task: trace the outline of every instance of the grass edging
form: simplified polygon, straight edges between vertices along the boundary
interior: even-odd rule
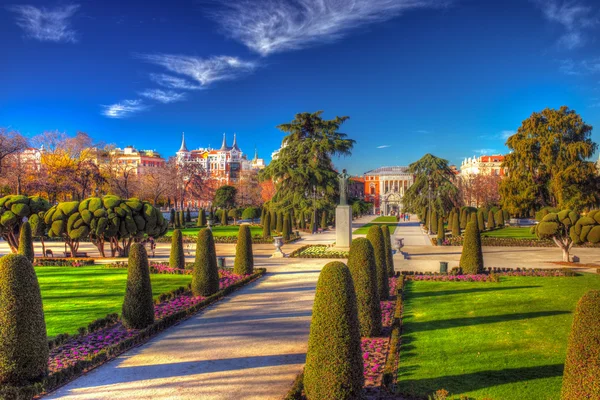
[[[392,331],[390,339],[390,347],[383,371],[382,382],[382,386],[392,393],[395,393],[396,388],[399,362],[399,355],[401,343],[402,320],[403,304],[403,291],[405,283],[404,275],[400,274],[400,286],[397,290],[395,310],[392,325]]]
[[[105,348],[93,355],[57,372],[46,377],[42,381],[19,387],[4,385],[0,388],[0,399],[7,400],[15,400],[30,399],[36,396],[52,391],[78,377],[82,374],[101,365],[105,362],[115,358],[124,352],[143,343],[160,332],[191,316],[206,307],[216,302],[237,289],[263,276],[266,272],[266,268],[257,268],[253,274],[210,296],[192,307],[178,312],[156,321],[148,327],[142,330],[138,334],[119,343]]]

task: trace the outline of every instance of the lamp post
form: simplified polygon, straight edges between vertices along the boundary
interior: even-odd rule
[[[428,233],[429,235],[433,234],[432,229],[432,224],[431,220],[432,214],[432,179],[430,175],[428,178],[428,197],[429,201],[428,214]]]

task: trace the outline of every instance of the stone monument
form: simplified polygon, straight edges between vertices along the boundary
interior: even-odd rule
[[[351,206],[347,204],[348,194],[348,180],[349,176],[344,168],[341,174],[338,175],[339,182],[340,202],[336,209],[336,248],[342,250],[349,250],[352,239],[352,211]]]

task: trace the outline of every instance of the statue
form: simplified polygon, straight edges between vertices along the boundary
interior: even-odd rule
[[[346,171],[346,169],[343,169],[342,173],[338,175],[339,182],[340,200],[339,205],[347,205],[348,191],[348,180],[349,176]]]

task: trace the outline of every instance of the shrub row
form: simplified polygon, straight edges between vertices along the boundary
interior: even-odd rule
[[[36,266],[60,266],[75,267],[90,266],[95,264],[95,260],[92,258],[35,258],[33,265]]]
[[[394,314],[394,318],[392,324],[392,330],[390,340],[390,345],[386,362],[384,367],[382,381],[382,385],[388,389],[391,393],[395,393],[395,388],[397,380],[399,356],[401,341],[403,300],[404,276],[401,274],[398,280],[399,287],[397,288],[395,309]]]
[[[238,237],[236,236],[214,236],[214,242],[218,244],[236,244]],[[261,235],[257,234],[252,237],[252,244],[273,244],[273,238],[265,238]],[[182,236],[183,243],[196,243],[196,235],[188,235],[184,233]],[[294,231],[294,233],[290,233],[290,240],[284,240],[285,244],[294,243],[300,239],[300,235],[296,235]],[[171,243],[171,237],[161,237],[157,239],[156,238],[156,242],[165,243]]]
[[[348,258],[350,252],[339,250],[327,250],[332,247],[325,245],[305,245],[290,253],[289,256],[291,258],[319,258],[334,259],[338,258],[343,259]]]
[[[134,347],[146,341],[156,334],[180,321],[189,317],[209,305],[217,301],[242,286],[260,277],[266,273],[265,269],[261,268],[255,270],[254,274],[220,291],[189,308],[154,322],[153,324],[140,331],[136,335],[110,347],[104,349],[86,359],[80,360],[75,364],[46,377],[41,381],[25,386],[12,386],[4,385],[0,386],[0,398],[5,400],[22,399],[30,399],[43,393],[48,392],[70,381],[84,372],[88,371]]]
[[[509,247],[556,247],[553,241],[540,239],[529,239],[507,238],[499,238],[482,236],[481,239],[482,246]],[[462,246],[465,239],[461,236],[457,237],[447,237],[445,240],[443,245],[450,246]],[[600,247],[600,244],[585,243],[585,244],[575,245],[572,247],[593,248]]]

